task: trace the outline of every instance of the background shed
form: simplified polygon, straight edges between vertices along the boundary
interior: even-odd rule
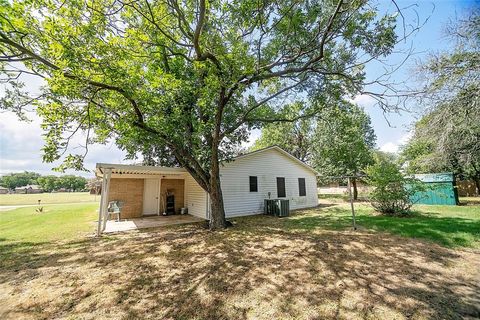
[[[459,205],[458,195],[455,184],[455,178],[453,173],[435,173],[433,174],[416,174],[415,178],[428,185],[428,190],[424,192],[417,192],[413,197],[414,202],[419,204],[438,205]]]

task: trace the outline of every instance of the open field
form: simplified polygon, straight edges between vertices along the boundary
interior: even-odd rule
[[[198,224],[169,227],[94,238],[85,236],[94,232],[95,205],[45,206],[46,213],[33,215],[32,208],[15,209],[0,216],[0,319],[48,319],[53,318],[116,319],[366,319],[474,319],[480,316],[480,292],[479,207],[418,207],[414,218],[387,218],[374,216],[367,205],[360,205],[358,211],[359,231],[351,231],[348,204],[325,202],[318,208],[295,212],[291,217],[282,219],[265,216],[257,216],[234,219],[235,227],[219,232],[210,232]]]
[[[60,240],[71,240],[77,238],[81,238],[88,234],[93,234],[94,228],[94,221],[97,219],[96,212],[98,205],[94,203],[89,203],[85,204],[63,204],[40,206],[44,208],[42,213],[36,212],[37,206],[20,208],[13,210],[0,213],[0,240],[10,242],[37,243],[50,242]]]
[[[34,205],[38,204],[38,200],[41,200],[41,204],[72,203],[93,202],[100,201],[100,196],[91,195],[87,192],[64,192],[60,193],[52,193],[30,194],[0,194],[0,206],[23,205]]]

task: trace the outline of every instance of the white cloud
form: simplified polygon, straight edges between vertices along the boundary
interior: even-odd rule
[[[11,172],[25,171],[25,170],[38,172],[42,174],[59,174],[50,170],[60,163],[42,163],[41,149],[44,144],[42,136],[43,132],[40,126],[41,120],[37,115],[33,113],[28,116],[32,121],[30,122],[19,121],[15,114],[8,112],[0,113],[0,174],[5,174]],[[97,162],[125,163],[125,153],[117,148],[113,142],[106,145],[93,145],[89,146],[89,151],[85,159],[85,167],[89,170],[94,170]],[[80,136],[72,140],[72,148],[78,147],[82,141],[82,137]],[[69,171],[68,173],[92,177],[92,172],[79,172]]]
[[[369,95],[363,94],[362,95],[358,95],[353,99],[350,100],[350,102],[354,103],[364,108],[365,108],[373,106],[376,102],[376,100]]]
[[[399,149],[399,145],[392,142],[388,142],[388,143],[383,144],[380,148],[381,151],[386,152],[393,153],[397,153]]]
[[[384,152],[394,153],[398,153],[400,149],[400,147],[406,144],[412,137],[413,133],[412,132],[408,132],[403,135],[396,141],[395,142],[391,142],[391,141],[384,144],[380,147],[380,150]]]

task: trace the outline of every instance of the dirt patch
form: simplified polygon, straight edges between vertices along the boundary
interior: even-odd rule
[[[198,225],[171,227],[167,229],[136,232],[70,243],[51,243],[33,247],[19,244],[1,249],[11,250],[14,261],[0,262],[0,319],[57,319],[70,318],[95,319],[377,319],[451,319],[478,318],[480,314],[480,252],[476,250],[452,250],[431,243],[361,230],[356,232],[319,230],[307,231],[284,230],[279,219],[260,216],[243,219],[233,227],[221,232],[211,232]]]

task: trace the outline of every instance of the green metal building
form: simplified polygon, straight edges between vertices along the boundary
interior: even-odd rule
[[[415,178],[428,185],[428,190],[423,192],[417,192],[413,197],[414,203],[432,205],[458,205],[459,203],[457,190],[455,184],[455,177],[453,173],[436,173],[434,174],[418,174],[414,175]]]

